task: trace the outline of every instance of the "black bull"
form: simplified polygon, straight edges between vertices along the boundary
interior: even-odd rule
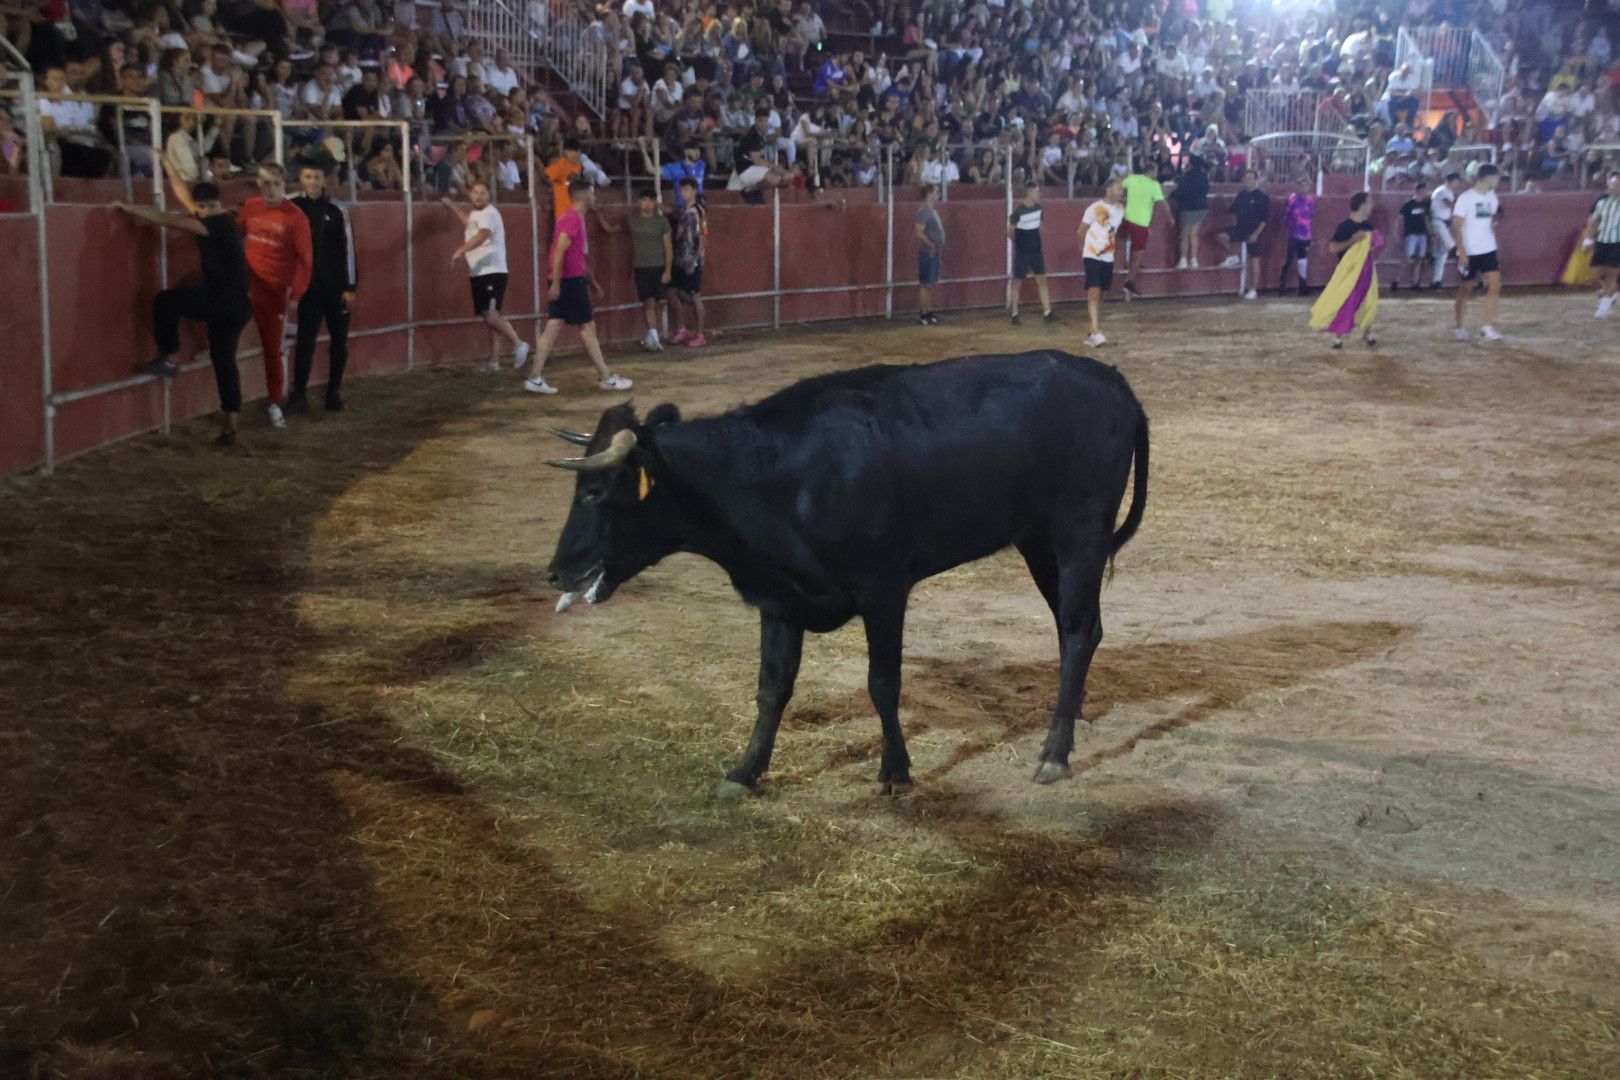
[[[550,463],[579,471],[574,500],[549,572],[552,583],[600,602],[643,569],[676,552],[692,552],[720,564],[743,599],[762,614],[757,722],[748,746],[720,789],[726,795],[752,788],[768,768],[781,716],[793,693],[805,631],[830,632],[859,615],[867,631],[870,697],[882,721],[883,747],[879,779],[885,793],[909,786],[909,759],[898,716],[903,628],[909,592],[923,579],[1016,544],[1056,620],[1061,656],[1061,687],[1034,779],[1044,783],[1065,775],[1090,663],[1102,636],[1099,593],[1110,558],[1134,535],[1145,509],[1149,452],[1148,419],[1122,374],[1092,359],[1045,351],[952,359],[924,366],[875,366],[808,379],[759,402],[715,418],[683,421],[674,405],[660,405],[641,422],[628,404],[605,411],[593,436],[560,434],[587,447],[588,456]],[[1114,528],[1134,459],[1134,492],[1125,520]]]

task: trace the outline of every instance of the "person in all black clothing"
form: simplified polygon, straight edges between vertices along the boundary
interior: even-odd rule
[[[1420,189],[1400,207],[1404,241],[1404,260],[1391,286],[1392,291],[1399,289],[1402,272],[1409,266],[1411,270],[1411,288],[1416,289],[1420,287],[1420,277],[1427,259],[1430,231],[1430,197]]]
[[[172,379],[180,373],[174,358],[180,351],[180,320],[198,320],[207,326],[210,358],[213,366],[223,415],[223,426],[217,441],[220,446],[234,445],[241,402],[240,378],[236,358],[239,337],[252,315],[248,294],[248,269],[235,218],[221,206],[218,186],[204,181],[190,189],[195,212],[171,213],[152,207],[119,202],[111,204],[143,223],[187,233],[195,236],[201,259],[201,282],[164,290],[153,299],[154,330],[159,356],[136,366],[137,372]]]
[[[309,286],[298,305],[293,384],[284,409],[290,415],[308,414],[307,390],[320,325],[324,319],[329,335],[329,366],[325,405],[328,411],[344,410],[341,388],[348,357],[347,341],[351,308],[357,288],[357,270],[352,226],[346,209],[326,196],[326,173],[319,165],[304,164],[299,171],[300,194],[291,200],[309,219],[313,251],[313,272]]]
[[[1256,300],[1261,261],[1266,253],[1264,238],[1271,212],[1270,198],[1261,187],[1258,170],[1251,168],[1244,171],[1243,188],[1233,200],[1234,225],[1218,233],[1217,238],[1224,252],[1228,253],[1222,264],[1225,268],[1238,268],[1243,256],[1231,253],[1234,245],[1246,245],[1248,262],[1245,299]]]

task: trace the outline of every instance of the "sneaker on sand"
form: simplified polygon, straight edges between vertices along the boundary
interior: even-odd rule
[[[1100,332],[1089,335],[1084,342],[1089,346],[1098,347],[1107,343],[1108,339]]]
[[[1021,317],[1019,313],[1013,312],[1010,317],[1011,326],[1021,326]]]
[[[1140,291],[1133,281],[1127,278],[1122,287],[1123,292],[1128,300],[1141,295]]]
[[[653,332],[649,332],[640,342],[643,349],[651,352],[662,351],[663,345],[659,339]]]
[[[1258,295],[1257,290],[1250,288],[1244,295],[1245,300],[1253,301],[1258,299]]]
[[[1503,336],[1495,330],[1493,326],[1487,325],[1482,328],[1481,336],[1484,341],[1498,341],[1505,340]]]
[[[293,394],[288,396],[283,406],[284,415],[308,415],[311,410],[306,396],[301,394]]]
[[[286,427],[286,421],[282,409],[273,403],[268,405],[267,412],[270,423],[272,427],[280,429]]]
[[[709,344],[707,337],[700,333],[690,337],[685,343],[688,348],[700,348]]]
[[[526,392],[549,395],[558,393],[557,388],[550,384],[542,377],[535,377],[524,380],[523,387]]]
[[[1599,299],[1596,309],[1594,317],[1599,318],[1605,318],[1609,316],[1611,312],[1614,300],[1614,296],[1604,296]]]
[[[513,360],[513,368],[520,371],[526,364],[531,353],[531,346],[527,343],[521,343],[516,348]]]
[[[633,385],[633,381],[614,374],[610,374],[608,378],[600,381],[598,385],[599,389],[611,391],[628,391]]]
[[[940,324],[942,320],[938,314],[931,311],[927,316],[928,323],[931,325],[935,325]]]
[[[1221,263],[1221,267],[1227,269],[1239,268],[1241,264],[1241,257],[1237,255],[1233,255],[1228,257]]]
[[[674,335],[670,338],[671,343],[676,345],[683,344],[693,335],[685,328],[681,328],[676,331]]]
[[[487,361],[482,365],[481,370],[486,373],[499,373],[502,369],[501,362],[497,359],[492,359]]]
[[[1058,314],[1054,311],[1046,311],[1043,315],[1043,321],[1047,323],[1056,323],[1060,321]]]
[[[1454,339],[1460,342],[1467,342],[1470,338],[1469,332],[1465,328],[1459,327],[1454,330]]]

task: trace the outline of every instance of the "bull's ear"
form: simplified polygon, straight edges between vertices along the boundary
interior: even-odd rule
[[[665,424],[672,424],[681,422],[681,416],[679,408],[675,404],[665,403],[657,406],[649,413],[645,421],[645,426],[650,428]]]

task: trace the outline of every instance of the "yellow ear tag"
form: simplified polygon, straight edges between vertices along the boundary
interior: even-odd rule
[[[639,470],[639,499],[644,500],[647,498],[653,485],[653,480],[645,469],[643,468]]]

